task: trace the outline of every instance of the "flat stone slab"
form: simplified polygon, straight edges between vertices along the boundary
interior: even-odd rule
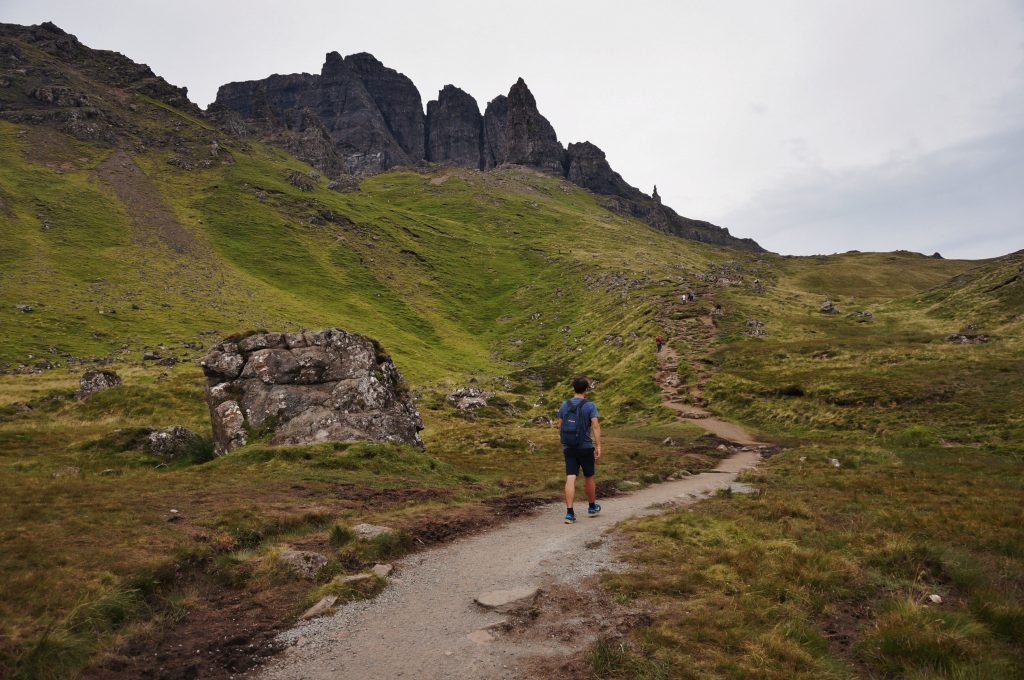
[[[383,534],[392,532],[391,528],[378,525],[374,525],[366,523],[362,523],[352,527],[353,530],[360,539],[371,539]]]
[[[475,602],[480,606],[502,612],[506,611],[519,605],[532,602],[540,590],[534,586],[523,586],[510,589],[494,590],[482,593],[475,598]]]
[[[328,595],[323,598],[301,615],[300,619],[309,619],[317,616],[323,613],[336,603],[338,599],[338,595]]]
[[[367,574],[359,574],[347,576],[342,579],[342,583],[356,583],[370,580],[374,576],[371,574]]]
[[[374,574],[380,578],[385,578],[390,575],[393,570],[393,566],[390,564],[375,564],[371,571]]]

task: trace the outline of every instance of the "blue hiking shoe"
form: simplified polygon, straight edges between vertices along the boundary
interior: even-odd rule
[[[593,517],[600,513],[601,509],[600,505],[596,503],[591,503],[588,508],[588,516]]]
[[[576,522],[576,517],[574,512],[567,512],[563,521],[567,524],[571,524]]]

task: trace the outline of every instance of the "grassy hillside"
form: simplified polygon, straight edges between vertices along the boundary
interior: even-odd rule
[[[173,109],[165,89],[102,80],[110,63],[61,62],[37,45],[19,42],[20,57],[87,95],[92,118],[62,119],[15,87],[0,91],[0,471],[0,676],[65,678],[87,667],[126,677],[148,673],[149,658],[180,673],[238,674],[254,663],[248,645],[262,645],[317,597],[332,590],[344,599],[374,594],[382,583],[355,590],[338,579],[371,563],[499,521],[556,495],[561,484],[556,434],[530,420],[553,412],[574,372],[592,375],[607,429],[601,494],[713,465],[719,443],[661,408],[651,340],[668,305],[689,287],[701,293],[689,316],[723,306],[711,355],[684,336],[669,338],[686,360],[707,365],[709,408],[786,444],[749,479],[758,492],[630,523],[636,570],[608,578],[612,595],[645,602],[654,623],[596,648],[586,670],[602,677],[1019,677],[1024,576],[1021,450],[1024,440],[1021,253],[981,263],[935,259],[909,253],[853,253],[811,259],[744,253],[683,241],[606,211],[592,195],[567,182],[517,167],[483,173],[422,166],[368,178],[354,191],[339,193],[291,156],[217,131],[193,109]],[[425,422],[426,451],[371,445],[268,448],[258,442],[218,459],[201,446],[190,459],[165,464],[139,449],[136,428],[179,424],[210,436],[201,372],[192,360],[223,336],[254,328],[286,330],[329,326],[366,334],[382,342],[416,392]],[[332,558],[319,582],[289,578],[277,556],[287,546],[319,550]],[[109,364],[125,384],[78,402],[72,395],[82,370]],[[471,416],[455,411],[444,396],[471,381],[498,393],[490,406]],[[367,520],[400,528],[392,541],[353,541],[349,527]],[[204,667],[178,653],[183,640],[203,651]],[[141,360],[145,350],[182,360],[172,367]],[[988,341],[964,344],[947,338],[963,334]],[[835,315],[818,311],[825,299],[837,304]],[[750,336],[756,319],[768,335]]]
[[[628,523],[624,530],[635,545],[635,572],[607,577],[607,586],[625,600],[641,598],[658,612],[652,624],[623,639],[605,640],[590,658],[601,677],[786,678],[1021,678],[1024,665],[1024,412],[1021,253],[979,264],[943,281],[956,265],[909,254],[865,254],[785,260],[765,294],[734,286],[721,293],[729,312],[719,320],[723,343],[717,354],[717,370],[707,390],[716,411],[749,424],[788,445],[745,479],[756,487],[753,495],[722,495],[692,512],[677,512]],[[752,317],[765,323],[766,337],[744,336]],[[988,336],[988,343],[964,344],[949,335]],[[817,311],[826,297],[838,302],[837,315]],[[872,318],[847,314],[870,310]]]

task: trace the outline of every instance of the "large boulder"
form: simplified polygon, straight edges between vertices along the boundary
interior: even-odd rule
[[[334,441],[373,441],[423,445],[418,433],[424,428],[413,397],[405,390],[401,375],[390,358],[370,339],[334,328],[314,332],[296,333],[258,332],[239,339],[229,339],[213,348],[199,360],[209,383],[206,392],[212,420],[215,449],[220,455],[249,442],[253,436],[266,436],[271,445],[290,445]]]
[[[180,426],[170,426],[165,428],[155,429],[149,432],[146,443],[146,449],[152,454],[165,459],[174,459],[193,453],[202,446],[202,439],[198,434]]]

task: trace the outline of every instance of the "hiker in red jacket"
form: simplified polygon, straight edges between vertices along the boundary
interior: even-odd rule
[[[661,335],[657,336],[655,340],[657,348],[657,350],[656,351],[660,353],[662,349],[663,344],[663,340],[661,336],[659,336]]]

